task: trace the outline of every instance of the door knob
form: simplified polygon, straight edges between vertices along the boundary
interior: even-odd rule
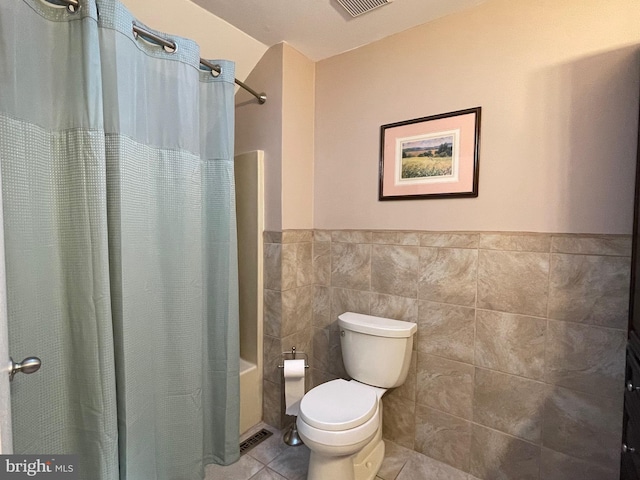
[[[10,356],[10,372],[9,370],[10,381],[12,381],[16,373],[21,372],[26,374],[30,374],[38,371],[41,365],[41,360],[37,357],[29,357],[25,358],[22,362],[14,362]]]

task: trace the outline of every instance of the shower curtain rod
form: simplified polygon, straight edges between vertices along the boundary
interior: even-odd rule
[[[142,36],[160,44],[166,50],[167,48],[173,51],[177,48],[175,42],[165,39],[137,25],[133,24],[133,30],[134,34]],[[250,93],[257,99],[260,104],[264,104],[267,98],[265,93],[258,93],[250,87],[238,79],[234,78],[235,83]],[[211,69],[212,75],[217,76],[212,72],[221,73],[221,69],[219,65],[213,64],[205,59],[201,58],[199,60],[201,64]],[[78,1],[76,0],[64,0],[67,1]]]
[[[159,44],[166,50],[175,51],[177,47],[176,43],[159,36],[143,28],[133,24],[132,28],[135,36],[139,35]],[[254,96],[258,100],[259,104],[264,104],[267,98],[266,93],[258,93],[250,87],[238,79],[234,78],[234,82]],[[213,73],[221,74],[221,69],[219,65],[213,64],[205,59],[201,58],[199,60],[201,64],[210,69],[213,76],[218,76]],[[67,5],[67,9],[74,14],[80,7],[79,0],[58,0]]]

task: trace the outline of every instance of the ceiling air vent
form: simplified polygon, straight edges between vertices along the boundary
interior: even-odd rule
[[[337,0],[340,5],[353,17],[359,16],[383,5],[391,3],[394,0]]]

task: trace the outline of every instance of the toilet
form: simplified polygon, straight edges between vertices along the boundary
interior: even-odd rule
[[[387,390],[402,385],[407,376],[412,354],[413,337],[418,327],[413,323],[355,313],[347,312],[338,317],[343,360],[346,371],[352,380],[337,379],[320,385],[307,392],[301,400],[297,424],[298,433],[310,450],[307,480],[373,480],[383,461],[385,448],[382,439],[382,397]]]

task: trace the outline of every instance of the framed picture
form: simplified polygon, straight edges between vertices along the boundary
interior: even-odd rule
[[[479,148],[481,107],[469,109],[410,120],[381,126],[381,136],[379,178],[379,200],[397,200],[427,198],[478,197]]]

